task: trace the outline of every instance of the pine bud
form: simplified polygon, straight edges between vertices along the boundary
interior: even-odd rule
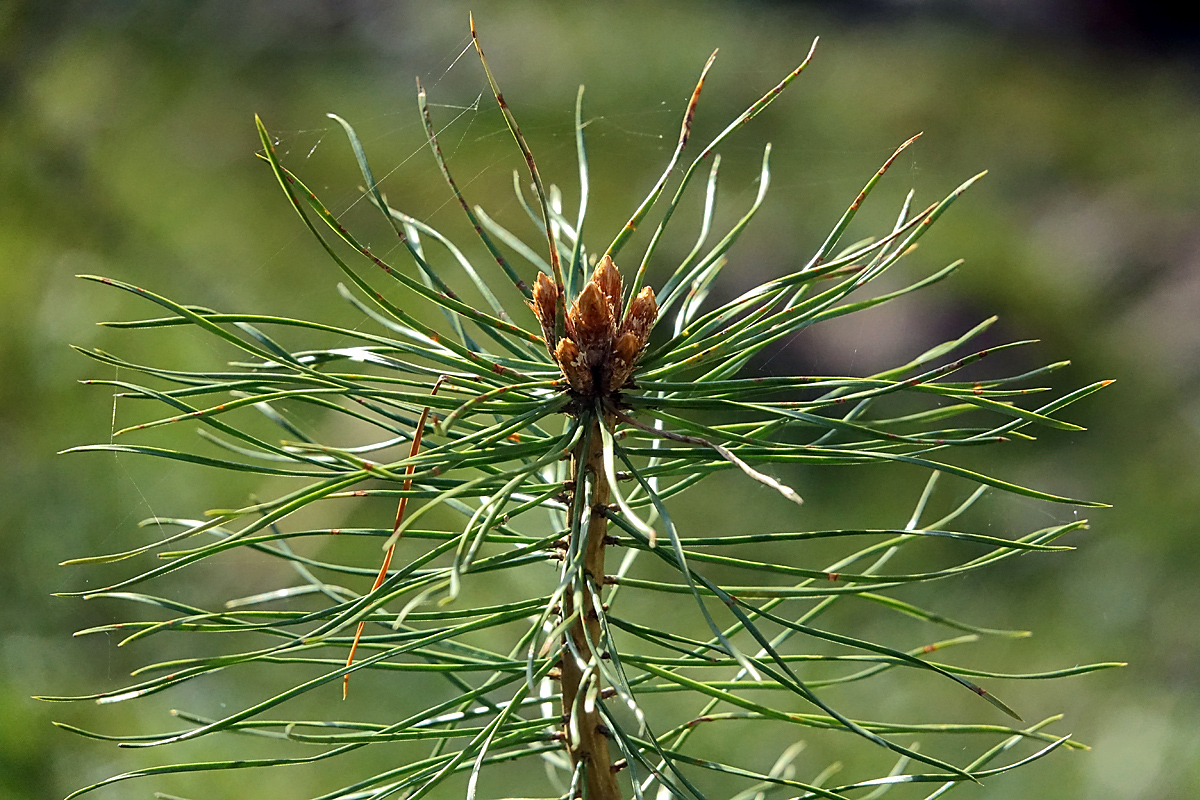
[[[643,345],[635,334],[628,332],[621,334],[612,348],[607,378],[606,393],[618,392],[625,385],[632,373],[637,357],[642,349]]]
[[[657,315],[657,306],[652,288],[646,287],[631,302],[629,312],[618,327],[622,303],[622,279],[618,269],[610,257],[604,256],[597,265],[591,277],[570,307],[564,321],[564,338],[554,344],[552,352],[573,392],[586,397],[619,392],[629,381],[638,359],[645,347]],[[548,342],[552,341],[554,301],[558,298],[557,289],[545,275],[539,274],[534,293],[534,307]]]
[[[585,357],[573,340],[565,338],[560,340],[554,355],[571,387],[575,392],[585,395],[591,395],[594,387],[593,372],[586,362]]]
[[[543,273],[539,272],[533,290],[533,299],[529,304],[538,320],[542,330],[543,338],[549,352],[554,355],[557,343],[555,331],[556,325],[556,309],[558,298],[558,290],[551,278]]]
[[[599,262],[594,271],[591,282],[596,284],[607,298],[611,317],[614,321],[620,319],[621,309],[622,281],[620,273],[610,257],[606,254]]]
[[[581,351],[585,353],[589,366],[599,366],[606,360],[608,348],[615,334],[615,322],[611,313],[608,299],[595,281],[587,283],[573,305],[570,314],[574,327],[574,337]]]
[[[631,301],[629,310],[620,328],[620,334],[631,333],[635,335],[640,343],[639,349],[645,346],[649,339],[650,332],[657,318],[658,310],[653,290],[647,286],[642,289],[638,296]]]

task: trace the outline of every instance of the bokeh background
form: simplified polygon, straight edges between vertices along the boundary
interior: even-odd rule
[[[1063,753],[984,787],[960,787],[963,798],[1191,798],[1200,796],[1200,401],[1200,51],[1188,28],[1139,4],[1118,2],[564,3],[480,1],[471,3],[495,69],[547,176],[575,198],[572,110],[577,85],[586,84],[592,168],[593,248],[609,238],[662,169],[697,71],[713,47],[722,48],[697,119],[696,141],[712,135],[802,58],[813,36],[823,37],[816,62],[785,96],[726,146],[721,213],[733,219],[751,202],[763,142],[774,143],[772,194],[734,253],[718,291],[724,297],[803,262],[865,180],[899,142],[923,130],[863,213],[865,231],[886,224],[910,186],[928,203],[984,167],[991,172],[925,239],[913,266],[938,267],[961,255],[968,265],[950,281],[892,306],[806,332],[756,368],[863,373],[894,364],[994,313],[1001,317],[994,339],[1039,337],[1029,362],[1073,359],[1059,386],[1115,378],[1117,383],[1068,412],[1088,433],[1056,435],[997,456],[993,471],[1046,488],[1111,501],[1072,553],[1034,559],[939,588],[941,607],[980,624],[1031,628],[1035,637],[987,649],[986,667],[1038,669],[1099,660],[1129,661],[1127,668],[1043,686],[1011,685],[1004,696],[1030,714],[1060,712],[1090,753]],[[152,337],[97,329],[95,321],[147,314],[132,298],[71,276],[100,272],[207,307],[353,320],[334,288],[338,275],[301,228],[255,151],[254,112],[276,133],[286,163],[355,221],[358,175],[342,134],[324,114],[334,110],[358,127],[392,203],[447,229],[462,224],[421,138],[413,77],[427,85],[452,165],[470,198],[517,225],[522,215],[511,193],[511,169],[520,166],[469,45],[464,2],[31,2],[0,3],[0,710],[0,798],[57,798],[82,784],[171,754],[123,752],[55,730],[51,718],[106,730],[165,730],[175,697],[141,707],[50,706],[30,696],[115,687],[147,652],[125,653],[109,638],[71,639],[71,631],[120,618],[123,609],[50,596],[112,580],[104,568],[55,566],[66,557],[123,549],[141,541],[137,520],[235,503],[260,488],[254,481],[109,456],[54,456],[63,447],[109,439],[115,412],[108,392],[76,381],[113,374],[68,349],[71,343],[180,364],[222,356],[200,335]],[[856,472],[802,475],[809,524],[855,518],[896,525],[919,491],[920,476],[902,471],[869,494],[858,490]],[[309,797],[314,773],[280,771],[231,779],[194,777],[123,784],[96,797],[149,797],[156,788],[190,797]],[[719,492],[700,492],[681,513],[695,524],[746,519],[739,498]],[[1010,502],[982,524],[1064,519],[1071,511]],[[211,575],[184,588],[217,594],[230,587]],[[388,234],[363,214],[365,236],[386,250]],[[257,685],[195,688],[261,697]]]

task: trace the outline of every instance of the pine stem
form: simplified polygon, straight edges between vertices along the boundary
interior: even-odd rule
[[[564,647],[561,672],[562,700],[568,753],[573,766],[586,761],[586,779],[583,797],[587,800],[622,800],[611,761],[607,736],[598,705],[589,713],[581,702],[576,709],[576,697],[588,688],[582,684],[584,668],[573,655],[571,649]],[[592,509],[608,504],[610,491],[603,465],[603,448],[598,419],[593,419],[591,434],[572,455],[572,474],[576,491],[583,491],[590,479],[591,491],[588,506]],[[591,513],[585,533],[583,571],[597,588],[603,585],[607,520],[603,514]],[[580,619],[567,631],[575,650],[586,657],[601,640],[601,630],[590,587],[585,584]],[[569,616],[575,612],[573,592],[566,592],[563,604],[565,616]],[[573,713],[578,713],[577,740],[573,741],[570,720]]]

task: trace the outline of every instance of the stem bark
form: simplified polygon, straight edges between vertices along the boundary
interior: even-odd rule
[[[597,705],[588,713],[581,701],[576,709],[576,698],[588,689],[582,682],[584,669],[568,647],[564,647],[561,672],[562,700],[567,747],[572,766],[586,761],[586,777],[583,797],[587,800],[621,800],[622,796],[612,766],[607,733]],[[603,465],[603,447],[598,417],[593,422],[585,453],[582,443],[572,456],[572,469],[575,491],[583,491],[590,482],[591,489],[588,505],[592,510],[584,535],[584,572],[598,588],[603,587],[607,518],[594,510],[608,504],[610,491]],[[576,652],[586,657],[602,642],[600,624],[596,614],[590,586],[585,584],[580,618],[567,631]],[[563,601],[564,615],[569,616],[575,612],[573,592],[567,591]],[[578,714],[578,740],[572,741],[571,714]]]

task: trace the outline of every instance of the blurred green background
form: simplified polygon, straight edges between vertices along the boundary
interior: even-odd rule
[[[724,147],[722,214],[735,219],[753,198],[762,143],[773,142],[773,184],[765,207],[735,250],[717,293],[726,297],[803,262],[866,179],[899,142],[923,130],[864,211],[863,235],[887,223],[910,186],[926,204],[984,167],[991,171],[925,239],[913,263],[929,270],[964,256],[968,266],[950,281],[894,305],[805,332],[758,369],[862,373],[894,364],[997,313],[999,339],[1040,337],[1030,360],[1074,359],[1058,386],[1114,377],[1117,383],[1066,414],[1090,429],[997,454],[993,472],[1055,491],[1110,501],[1073,553],[1021,560],[970,581],[946,582],[934,603],[978,624],[1032,628],[1034,638],[989,646],[988,668],[1041,669],[1099,660],[1130,661],[1128,668],[1044,685],[1008,685],[1004,697],[1030,715],[1066,712],[1065,728],[1095,749],[1060,755],[960,795],[993,798],[1190,798],[1200,796],[1200,558],[1194,527],[1200,511],[1200,192],[1200,72],[1184,42],[1083,25],[1087,20],[1045,18],[1036,4],[969,4],[946,14],[941,4],[562,3],[473,1],[490,60],[547,176],[575,198],[572,116],[576,86],[586,83],[592,168],[592,247],[603,246],[654,180],[670,152],[696,73],[713,47],[722,48],[697,116],[696,141],[709,137],[801,60],[815,34],[823,37],[815,63],[777,104]],[[107,391],[76,382],[113,373],[68,349],[70,342],[179,366],[228,357],[199,334],[156,336],[100,330],[94,322],[151,312],[128,296],[71,277],[99,272],[207,307],[354,321],[334,289],[339,275],[301,228],[256,151],[254,112],[276,133],[285,162],[386,252],[390,235],[356,205],[358,175],[344,138],[324,113],[332,110],[356,124],[392,203],[442,228],[462,232],[456,209],[421,139],[413,76],[428,88],[451,165],[469,197],[516,226],[523,219],[511,191],[511,170],[519,166],[470,45],[464,2],[9,2],[0,7],[0,534],[0,798],[53,798],[106,775],[189,753],[125,752],[55,730],[51,718],[109,731],[166,730],[163,710],[223,687],[232,700],[261,696],[256,685],[209,683],[140,707],[50,706],[29,697],[110,689],[145,658],[101,637],[71,639],[71,631],[120,618],[126,610],[49,596],[113,579],[102,567],[56,567],[66,557],[125,549],[145,539],[134,523],[155,513],[189,515],[265,490],[254,481],[103,455],[54,456],[69,445],[108,440],[116,412]],[[868,497],[854,491],[855,472],[804,475],[805,525],[857,517],[895,525],[914,501],[921,477],[904,471]],[[96,797],[149,797],[156,788],[192,797],[309,797],[316,772],[278,770],[229,778],[154,779],[116,786]],[[1072,511],[1010,501],[994,505],[983,526],[1066,518]],[[686,520],[738,519],[716,491],[687,500]],[[252,575],[186,577],[183,588],[218,596]]]

